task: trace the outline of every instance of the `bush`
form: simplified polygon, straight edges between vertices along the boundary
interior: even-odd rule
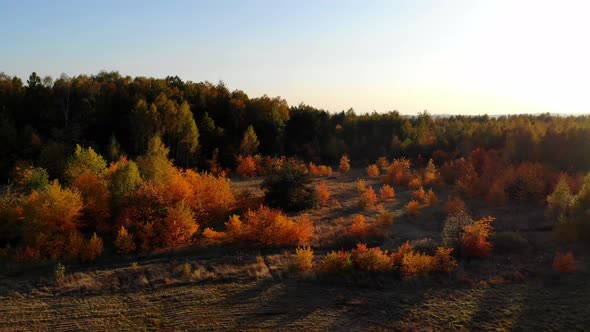
[[[326,181],[321,181],[317,186],[316,190],[317,190],[320,205],[324,206],[328,204],[331,195],[328,189]]]
[[[391,254],[392,262],[393,266],[400,267],[401,267],[403,261],[403,257],[409,252],[413,251],[413,247],[411,245],[409,241],[407,241],[398,248],[399,249]]]
[[[445,204],[444,209],[445,213],[449,215],[454,214],[456,214],[460,212],[467,212],[466,206],[464,202],[460,198],[456,197],[454,198],[449,198]]]
[[[290,265],[290,269],[303,272],[309,271],[313,269],[313,261],[314,253],[312,248],[308,246],[303,246],[305,247],[300,247],[296,248],[295,253],[292,258]]]
[[[457,264],[456,260],[451,256],[453,249],[449,248],[438,247],[434,256],[433,261],[433,267],[434,271],[441,272],[451,272],[456,268]]]
[[[266,173],[261,187],[265,190],[265,201],[269,206],[282,209],[286,211],[298,211],[318,206],[318,195],[314,187],[310,185],[311,181],[307,169],[304,165],[293,160],[289,160],[277,165],[271,167]]]
[[[103,240],[94,233],[93,235],[83,248],[81,257],[85,261],[95,261],[97,257],[103,254]]]
[[[252,177],[256,176],[257,171],[258,167],[255,160],[252,156],[248,156],[244,157],[240,155],[236,159],[237,163],[236,172],[239,176],[243,178]]]
[[[353,218],[351,227],[349,232],[352,236],[356,237],[360,237],[363,238],[367,236],[368,231],[368,227],[366,223],[366,218],[362,215],[357,214]]]
[[[414,199],[415,200],[424,202],[425,201],[426,193],[422,186],[419,186],[417,190],[412,191],[412,195]]]
[[[462,211],[450,215],[445,219],[443,228],[442,233],[442,241],[444,246],[448,248],[458,248],[460,244],[462,232],[464,227],[474,223],[474,220],[466,213]]]
[[[350,161],[348,157],[349,156],[343,155],[340,160],[339,165],[338,171],[341,173],[347,173],[350,169]]]
[[[383,201],[384,200],[390,199],[395,197],[395,193],[394,189],[390,185],[386,184],[382,186],[380,190],[380,197]]]
[[[378,247],[371,248],[367,248],[367,245],[365,244],[358,243],[356,248],[352,250],[352,258],[355,266],[361,270],[371,272],[385,272],[391,270],[393,266],[392,258],[388,255],[386,251],[384,252]]]
[[[373,190],[372,186],[369,186],[366,191],[362,193],[359,199],[358,206],[360,209],[364,209],[373,208],[376,202],[377,198],[377,197],[374,190]]]
[[[352,269],[352,257],[351,253],[343,250],[337,251],[339,252],[333,251],[329,252],[320,262],[320,272],[331,275],[343,275],[350,272]]]
[[[420,178],[418,177],[413,177],[408,183],[408,187],[412,189],[416,189],[421,188],[423,192],[422,186],[422,182]]]
[[[368,166],[366,169],[367,175],[370,177],[378,177],[380,174],[379,167],[376,165],[375,164]]]
[[[393,212],[388,210],[382,210],[377,214],[376,219],[378,224],[384,227],[387,227],[393,224]]]
[[[127,254],[135,251],[136,247],[135,240],[132,234],[128,233],[127,229],[122,226],[119,230],[115,239],[115,246],[119,254]]]
[[[420,252],[431,255],[435,253],[437,248],[437,244],[433,239],[429,238],[421,238],[423,239],[418,239],[411,241],[411,245],[413,249]]]
[[[574,197],[571,192],[570,188],[566,180],[565,176],[562,175],[559,180],[552,194],[547,196],[547,205],[546,212],[548,217],[552,218],[557,219],[561,216],[564,216],[574,201]]]
[[[415,217],[419,215],[420,211],[420,204],[418,201],[414,200],[413,200],[408,203],[405,206],[407,214],[411,217]]]
[[[322,165],[316,166],[314,163],[310,162],[308,166],[308,169],[310,174],[315,177],[324,177],[329,176],[332,172],[332,168],[328,166]]]
[[[489,256],[492,248],[492,244],[488,240],[492,233],[492,228],[491,223],[494,219],[490,217],[486,217],[463,227],[461,238],[461,255],[465,257],[475,257],[477,258]]]
[[[376,164],[379,168],[382,171],[386,171],[390,164],[386,157],[382,156],[377,159]]]
[[[425,196],[424,202],[428,205],[431,206],[437,205],[438,203],[438,199],[436,195],[432,189],[429,189]]]
[[[359,195],[365,192],[367,189],[365,180],[361,179],[358,179],[357,181],[356,188],[357,192]]]
[[[403,256],[401,268],[401,272],[404,277],[409,278],[423,277],[432,271],[434,267],[434,260],[432,256],[426,255],[419,252],[409,251]]]
[[[570,251],[565,254],[560,253],[562,252],[557,252],[554,258],[552,265],[554,271],[562,273],[572,273],[576,271],[576,262],[572,252]]]
[[[303,216],[296,222],[290,219],[279,210],[272,209],[262,205],[256,210],[249,210],[244,215],[244,222],[237,216],[232,216],[226,224],[228,241],[232,242],[239,241],[251,242],[266,245],[289,245],[306,244],[309,239],[313,234],[314,228],[312,221],[307,217]]]
[[[529,246],[528,242],[520,233],[514,232],[502,232],[495,234],[493,241],[494,245],[494,249],[499,252],[514,252],[526,250]]]
[[[66,267],[61,263],[57,263],[57,264],[54,270],[54,278],[57,282],[61,282],[65,277],[66,271]]]
[[[409,180],[409,171],[411,164],[409,160],[405,158],[399,158],[401,159],[396,159],[388,166],[386,171],[382,178],[382,182],[385,184],[394,185],[404,185],[408,184]]]

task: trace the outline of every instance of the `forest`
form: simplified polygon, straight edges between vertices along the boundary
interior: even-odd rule
[[[166,254],[176,255],[251,249],[279,255],[281,273],[294,278],[342,280],[351,284],[393,274],[395,280],[450,280],[452,284],[517,283],[534,276],[530,266],[533,256],[546,257],[541,268],[557,275],[577,273],[590,237],[590,116],[524,115],[488,116],[434,116],[426,111],[410,117],[397,112],[360,114],[351,109],[334,113],[302,104],[293,107],[280,97],[250,97],[241,90],[231,91],[222,83],[182,81],[178,76],[159,78],[123,76],[117,72],[101,72],[96,75],[45,77],[32,73],[26,83],[15,77],[0,73],[0,178],[3,184],[0,200],[0,263],[9,271],[23,271],[22,266],[51,266],[53,279],[61,286],[71,284],[76,270]],[[193,263],[175,264],[174,277],[200,279]],[[496,263],[509,252],[515,257],[505,270],[492,272],[482,262]],[[258,258],[257,264],[268,264],[268,258]],[[166,276],[165,285],[175,282]]]

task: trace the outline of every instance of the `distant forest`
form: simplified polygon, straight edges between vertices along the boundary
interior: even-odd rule
[[[283,98],[266,96],[251,98],[241,90],[231,91],[222,83],[184,81],[176,76],[163,79],[123,76],[116,72],[101,72],[96,75],[62,76],[55,80],[32,73],[25,85],[20,78],[0,73],[0,177],[5,183],[18,160],[44,167],[52,178],[62,178],[66,163],[76,146],[91,147],[111,161],[116,161],[122,154],[132,158],[144,154],[151,138],[157,134],[170,149],[170,157],[177,166],[206,169],[214,162],[231,169],[235,168],[237,156],[257,153],[269,156],[289,156],[320,164],[336,164],[342,155],[348,155],[353,164],[364,166],[382,156],[390,159],[404,156],[412,159],[417,166],[431,158],[439,165],[449,160],[467,156],[475,149],[496,150],[505,163],[539,162],[560,171],[577,172],[590,170],[590,116],[519,115],[495,117],[484,116],[464,116],[434,117],[425,112],[412,116],[404,116],[395,111],[386,113],[356,114],[353,109],[332,113],[306,105],[289,106]],[[257,144],[243,144],[252,138]]]

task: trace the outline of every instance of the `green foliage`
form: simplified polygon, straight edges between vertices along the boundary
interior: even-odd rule
[[[68,163],[65,170],[65,177],[70,183],[81,175],[88,173],[95,174],[101,176],[105,174],[107,165],[106,161],[90,147],[83,149],[77,144],[75,150]]]
[[[243,138],[240,145],[240,151],[242,155],[247,156],[251,156],[257,153],[259,143],[258,138],[252,126],[249,126],[244,134]]]
[[[173,164],[168,158],[169,149],[164,144],[159,136],[155,136],[150,139],[146,153],[144,155],[137,158],[137,164],[139,167],[140,173],[143,179],[147,181],[151,181],[157,183],[164,183],[170,180],[175,170]]]
[[[138,167],[135,162],[123,160],[116,163],[114,171],[110,175],[110,189],[113,199],[116,204],[120,203],[123,199],[125,197],[131,193],[141,185],[142,181]]]
[[[265,173],[263,182],[261,186],[265,191],[265,201],[269,206],[282,209],[286,211],[298,211],[319,206],[319,198],[316,190],[311,184],[311,179],[309,174],[305,165],[294,160],[286,160],[268,169]]]
[[[35,167],[31,165],[17,165],[15,168],[14,176],[13,176],[15,187],[21,192],[27,193],[36,190],[42,190],[49,185],[49,176],[47,172],[44,168],[39,167]]]
[[[549,217],[555,218],[559,218],[560,216],[564,216],[574,201],[574,197],[571,192],[570,188],[564,176],[561,176],[552,194],[547,196],[547,213]]]

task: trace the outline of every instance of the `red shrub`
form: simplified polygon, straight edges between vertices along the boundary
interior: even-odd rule
[[[256,176],[257,171],[258,167],[256,163],[254,158],[252,156],[248,156],[244,157],[240,155],[238,156],[237,157],[237,162],[238,164],[236,168],[236,173],[241,177],[251,177]]]
[[[572,252],[570,251],[565,254],[560,253],[562,252],[557,252],[554,258],[552,266],[554,271],[562,273],[572,273],[576,271],[576,262]]]
[[[490,255],[492,247],[492,244],[488,240],[492,233],[492,228],[491,223],[494,219],[491,217],[487,217],[470,224],[463,227],[461,238],[461,255],[465,257],[486,257]]]

